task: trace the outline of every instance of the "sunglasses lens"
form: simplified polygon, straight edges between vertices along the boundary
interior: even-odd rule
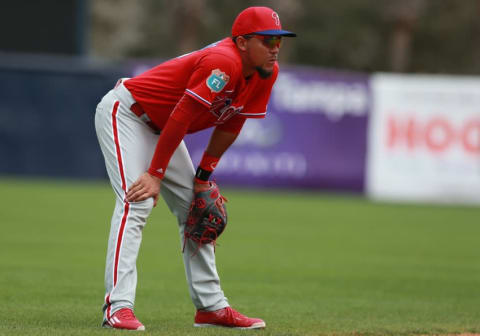
[[[281,46],[282,38],[281,36],[264,36],[258,35],[257,38],[261,40],[264,45],[269,48],[279,47]]]
[[[281,40],[281,36],[265,36],[263,42],[267,47],[272,48],[276,47],[280,47],[282,39]]]

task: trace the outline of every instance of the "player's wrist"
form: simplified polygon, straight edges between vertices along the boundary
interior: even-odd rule
[[[208,181],[213,171],[209,171],[204,169],[199,166],[197,169],[195,176],[195,181],[199,181],[199,183]]]
[[[202,181],[208,181],[211,175],[215,169],[220,159],[220,158],[210,155],[206,152],[205,152],[195,174],[195,178]]]
[[[147,172],[150,176],[159,182],[164,178],[165,173],[163,169],[162,169],[160,173],[159,169],[156,170],[152,168],[150,168]]]

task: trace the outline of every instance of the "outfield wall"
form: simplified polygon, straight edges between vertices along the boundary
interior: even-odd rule
[[[315,68],[283,66],[273,91],[265,120],[249,120],[237,141],[222,159],[214,176],[222,185],[241,186],[309,188],[363,192],[378,200],[480,203],[480,79],[448,76],[426,76],[377,74],[373,76]],[[145,64],[132,63],[109,67],[90,64],[82,59],[16,57],[7,59],[0,54],[0,175],[12,175],[85,178],[106,178],[105,171],[93,128],[93,117],[97,102],[114,84],[118,77],[131,76],[145,68]],[[205,131],[187,136],[186,142],[195,163],[199,161],[210,133]]]
[[[100,96],[111,88],[119,74],[118,69],[90,64],[83,59],[45,56],[0,55],[0,174],[20,176],[82,178],[106,178],[103,165],[103,159],[99,150],[94,128],[94,119],[95,108]]]

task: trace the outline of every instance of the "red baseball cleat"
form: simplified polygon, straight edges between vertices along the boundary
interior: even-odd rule
[[[117,329],[121,329],[134,330],[144,331],[145,329],[144,325],[140,322],[138,320],[133,313],[132,309],[128,308],[122,308],[114,313],[110,318],[110,319],[104,322],[104,326],[113,328]]]
[[[241,314],[230,307],[227,307],[222,309],[210,312],[198,310],[195,316],[195,320],[194,327],[225,327],[237,329],[258,329],[265,328],[266,324],[263,320],[256,318],[250,318]]]

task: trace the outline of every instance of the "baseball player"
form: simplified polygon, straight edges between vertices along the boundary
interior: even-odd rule
[[[103,308],[103,326],[121,329],[146,330],[133,313],[137,279],[136,262],[145,224],[160,194],[178,220],[181,242],[184,247],[183,259],[191,298],[197,310],[193,325],[198,327],[217,326],[247,329],[265,328],[265,321],[247,317],[231,308],[221,288],[215,262],[214,246],[210,244],[199,246],[190,240],[184,240],[185,224],[194,192],[204,188],[222,155],[235,140],[247,118],[264,118],[271,90],[278,73],[277,58],[283,37],[297,35],[282,29],[278,14],[268,7],[250,7],[241,12],[234,21],[231,36],[199,50],[165,62],[132,79],[121,79],[97,106],[95,118],[96,133],[105,160],[106,168],[117,200],[111,221],[106,262],[105,280],[106,292]],[[183,140],[185,134],[198,131],[215,126],[199,167],[195,170]]]

